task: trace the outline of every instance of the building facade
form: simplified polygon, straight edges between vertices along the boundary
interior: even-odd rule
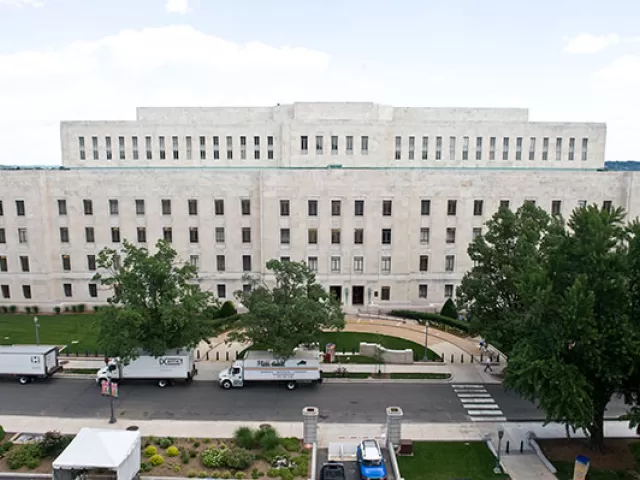
[[[635,217],[640,210],[632,172],[604,172],[605,124],[529,122],[527,109],[489,109],[396,108],[368,103],[298,103],[267,108],[139,108],[135,122],[65,122],[61,124],[62,168],[52,169],[23,168],[0,170],[0,305],[35,306],[48,310],[59,305],[104,303],[110,294],[91,281],[98,251],[105,246],[117,248],[125,240],[151,248],[160,237],[171,241],[184,261],[197,264],[201,286],[223,299],[233,298],[233,292],[245,287],[244,274],[265,275],[265,263],[272,258],[306,261],[317,273],[318,279],[342,300],[348,312],[372,305],[385,308],[437,309],[454,291],[471,264],[465,250],[500,205],[518,206],[528,199],[555,214],[569,215],[575,207],[588,203],[622,206]]]

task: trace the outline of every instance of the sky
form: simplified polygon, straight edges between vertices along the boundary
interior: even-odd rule
[[[297,101],[369,101],[397,106],[438,107],[527,107],[533,121],[591,121],[608,123],[606,160],[640,160],[637,138],[640,133],[640,2],[630,0],[322,0],[61,0],[0,0],[0,165],[60,164],[59,122],[65,120],[134,120],[136,106],[266,106]]]

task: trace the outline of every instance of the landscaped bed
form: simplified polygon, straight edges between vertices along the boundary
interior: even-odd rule
[[[495,458],[484,442],[413,442],[413,456],[398,456],[397,459],[401,474],[404,478],[414,480],[447,480],[459,478],[463,479],[484,480],[507,479],[509,475],[497,475],[492,472],[495,465]]]
[[[640,441],[633,439],[606,439],[604,452],[598,452],[591,450],[584,439],[563,439],[537,440],[546,457],[551,461],[558,471],[557,476],[558,480],[572,480],[575,459],[579,454],[590,458],[590,466],[588,474],[588,480],[630,480],[640,478]]]
[[[233,439],[225,439],[153,437],[142,437],[142,453],[141,474],[152,476],[177,476],[194,478],[257,479],[278,478],[282,480],[292,480],[296,478],[307,478],[309,471],[309,450],[304,449],[300,440],[295,438],[281,438],[272,427],[266,425],[257,430],[244,427],[237,430]],[[71,441],[73,437],[60,435],[56,432],[48,432],[41,443],[15,444],[0,440],[0,472],[25,472],[50,473],[55,459]]]

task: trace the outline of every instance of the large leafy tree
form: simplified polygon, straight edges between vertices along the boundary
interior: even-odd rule
[[[224,324],[224,320],[214,320],[219,309],[218,303],[210,293],[202,290],[194,280],[197,272],[195,267],[189,264],[178,264],[176,252],[169,243],[161,240],[156,245],[156,251],[152,254],[145,248],[139,248],[129,242],[124,241],[122,253],[106,247],[99,253],[97,261],[100,271],[94,277],[103,287],[111,289],[113,293],[106,306],[101,308],[98,313],[101,323],[98,342],[100,347],[111,355],[121,357],[125,362],[137,356],[142,349],[157,357],[170,349],[191,348],[215,334]]]
[[[295,262],[272,260],[267,262],[267,269],[276,277],[273,287],[254,278],[251,281],[252,288],[250,292],[241,291],[235,292],[237,297],[248,311],[239,321],[237,330],[230,334],[230,339],[257,344],[263,347],[272,349],[275,354],[285,358],[291,356],[295,348],[301,345],[310,345],[319,342],[321,332],[326,329],[344,329],[344,315],[338,301],[334,298],[317,282],[314,274],[304,262]]]
[[[591,206],[575,210],[566,227],[558,221],[522,223],[523,229],[513,235],[512,242],[528,245],[530,260],[517,257],[514,267],[509,256],[503,256],[498,266],[491,264],[494,272],[508,271],[510,287],[515,302],[501,305],[512,310],[508,314],[493,318],[480,317],[478,325],[509,345],[509,363],[505,370],[505,384],[539,405],[546,414],[547,421],[561,422],[574,429],[585,429],[588,433],[593,447],[601,449],[604,441],[603,424],[606,407],[614,393],[630,392],[630,383],[637,366],[640,343],[638,338],[639,318],[631,314],[630,277],[631,273],[628,234],[622,210],[609,211]],[[477,291],[465,288],[469,280],[460,287],[466,301],[481,312],[491,312],[491,305],[479,307],[478,303],[501,302],[496,292],[501,292],[490,283],[485,289],[477,285],[476,272],[486,272],[486,268],[473,269],[468,275]],[[469,250],[475,253],[478,266],[499,258],[492,249],[480,250],[472,245]],[[501,226],[490,223],[487,236],[494,239]],[[513,339],[505,341],[505,332],[514,335]],[[545,213],[540,211],[533,217],[542,219]],[[534,247],[531,239],[538,239]]]

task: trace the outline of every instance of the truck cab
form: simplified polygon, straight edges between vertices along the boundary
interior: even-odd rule
[[[232,366],[227,369],[220,372],[219,375],[219,382],[221,387],[226,390],[233,388],[240,388],[244,386],[243,364],[239,361],[235,361]]]

